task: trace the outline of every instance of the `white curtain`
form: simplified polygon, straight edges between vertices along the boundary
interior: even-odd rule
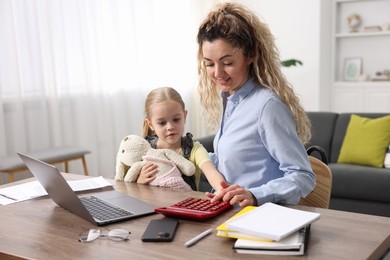
[[[0,0],[0,156],[8,155],[20,151],[27,151],[65,145],[77,145],[89,149],[92,153],[86,157],[91,176],[114,177],[115,159],[121,138],[128,134],[141,134],[144,112],[144,99],[151,89],[162,86],[170,86],[176,88],[182,95],[189,111],[189,116],[186,126],[188,131],[199,137],[209,133],[200,118],[196,88],[197,73],[196,60],[196,31],[200,21],[215,1],[181,0],[43,0]],[[81,163],[73,162],[69,171],[82,173]]]

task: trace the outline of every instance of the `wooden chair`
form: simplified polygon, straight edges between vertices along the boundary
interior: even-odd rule
[[[316,184],[313,191],[306,197],[301,199],[299,203],[301,205],[310,206],[320,208],[329,208],[331,194],[332,188],[332,173],[330,169],[326,163],[327,161],[326,155],[322,148],[309,148],[308,150],[309,155],[312,151],[317,151],[321,154],[323,161],[310,155],[309,158],[313,171],[316,176]]]

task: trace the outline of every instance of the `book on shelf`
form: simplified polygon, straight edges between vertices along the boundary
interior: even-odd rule
[[[239,239],[255,240],[260,241],[271,241],[273,240],[263,238],[256,236],[251,235],[237,231],[232,230],[227,228],[227,223],[231,221],[233,219],[237,217],[247,213],[257,208],[257,206],[247,206],[234,215],[229,219],[221,224],[216,228],[217,232],[217,236],[224,237]]]
[[[366,26],[363,28],[363,32],[377,32],[382,31],[382,28],[379,26]]]
[[[255,241],[251,240],[239,239],[234,244],[233,248],[237,253],[252,254],[275,255],[302,255],[305,253],[309,239],[310,233],[310,224],[294,233],[279,241],[270,242],[262,241]]]
[[[284,238],[319,219],[321,214],[314,212],[310,212],[291,208],[271,203],[266,203],[246,213],[231,219],[227,223],[227,228],[231,230],[237,231],[261,238],[270,239],[277,241],[279,241]]]

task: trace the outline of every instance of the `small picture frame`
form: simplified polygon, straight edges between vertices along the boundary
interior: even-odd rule
[[[362,72],[362,58],[358,57],[353,57],[349,58],[345,58],[344,62],[344,66],[343,79],[346,81],[357,81]]]

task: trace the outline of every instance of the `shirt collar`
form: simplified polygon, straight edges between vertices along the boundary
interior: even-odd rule
[[[255,87],[253,78],[251,78],[244,83],[244,84],[237,92],[230,96],[228,96],[228,92],[222,92],[221,94],[222,98],[227,97],[228,100],[231,101],[236,104],[240,103],[243,100],[250,94]]]

